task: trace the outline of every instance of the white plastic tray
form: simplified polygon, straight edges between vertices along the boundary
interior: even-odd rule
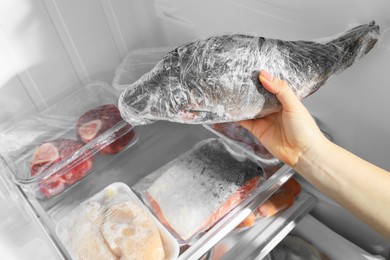
[[[126,184],[117,182],[110,185],[87,200],[74,209],[69,215],[65,217],[57,223],[56,228],[56,234],[60,237],[72,256],[72,253],[65,241],[71,240],[71,234],[67,233],[68,228],[72,223],[71,219],[78,216],[82,210],[82,205],[87,202],[96,202],[100,204],[103,208],[107,206],[112,205],[112,203],[120,203],[125,201],[129,201],[134,203],[137,205],[152,218],[156,225],[159,230],[163,244],[166,255],[165,259],[170,260],[177,259],[179,252],[179,246],[177,242],[163,226],[150,212],[145,206]]]

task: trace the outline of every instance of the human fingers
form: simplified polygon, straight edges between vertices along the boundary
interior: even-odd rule
[[[282,105],[284,110],[288,111],[292,111],[303,108],[303,106],[301,102],[292,90],[288,85],[287,82],[278,78],[274,77],[267,72],[263,70],[259,73],[259,79],[264,87],[270,92],[276,95],[277,99],[279,100]]]

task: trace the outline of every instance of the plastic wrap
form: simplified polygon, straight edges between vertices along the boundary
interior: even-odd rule
[[[67,216],[58,222],[56,228],[56,232],[67,248],[73,259],[153,259],[157,260],[161,259],[177,259],[179,252],[179,248],[176,241],[148,210],[126,184],[122,183],[113,183],[98,193],[82,203]]]
[[[341,72],[354,63],[373,48],[379,37],[379,26],[372,22],[354,28],[326,42],[300,41],[285,41],[248,35],[236,34],[217,36],[199,40],[180,46],[167,54],[152,70],[126,89],[121,95],[119,102],[119,108],[124,119],[134,125],[148,124],[156,120],[167,120],[175,122],[192,124],[229,122],[260,117],[279,110],[280,105],[275,96],[263,88],[258,79],[259,70],[266,70],[271,74],[286,81],[299,98],[304,98],[314,92],[333,75]]]
[[[62,99],[54,105],[35,116],[28,118],[1,134],[1,154],[10,170],[13,181],[28,189],[39,199],[49,198],[62,192],[83,178],[108,160],[110,155],[116,154],[137,142],[137,137],[132,126],[124,121],[120,116],[119,110],[116,106],[118,98],[113,89],[103,82],[95,82],[83,87]]]
[[[244,157],[237,158],[226,150],[225,146],[219,139],[207,139],[196,144],[193,148],[154,172],[143,179],[132,188],[140,193],[145,203],[158,218],[177,239],[182,244],[192,244],[202,232],[207,230],[226,214],[246,198],[263,180],[262,170],[256,163]]]
[[[245,128],[234,122],[230,122],[226,123],[223,123],[208,125],[205,124],[204,127],[215,134],[220,137],[233,149],[246,155],[251,157],[259,163],[263,170],[267,175],[269,177],[277,170],[282,166],[282,162],[271,154],[259,141],[252,133]]]
[[[115,75],[112,82],[112,86],[116,89],[121,92],[127,88],[131,84],[138,80],[141,76],[148,72],[156,65],[158,61],[162,59],[166,53],[173,49],[169,47],[161,47],[159,48],[153,48],[137,49],[126,54],[122,62],[115,71]]]

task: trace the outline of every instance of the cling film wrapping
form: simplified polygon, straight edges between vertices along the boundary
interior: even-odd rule
[[[353,64],[372,49],[379,38],[379,26],[372,22],[351,29],[324,42],[306,41],[286,41],[278,39],[271,39],[252,35],[234,34],[220,35],[194,41],[180,46],[166,54],[155,66],[152,70],[130,85],[122,92],[119,102],[119,108],[124,119],[134,125],[147,124],[157,120],[165,120],[182,123],[195,124],[231,122],[261,117],[280,110],[281,106],[275,96],[267,91],[260,83],[258,79],[259,71],[266,70],[271,74],[286,81],[298,97],[302,99],[314,92],[321,86],[333,75],[341,72]]]

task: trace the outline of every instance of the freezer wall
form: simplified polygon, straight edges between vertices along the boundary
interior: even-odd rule
[[[267,37],[288,40],[314,40],[335,35],[357,24],[375,20],[384,33],[383,38],[373,50],[355,65],[331,79],[318,91],[304,101],[313,115],[318,118],[324,130],[330,133],[336,143],[385,169],[390,170],[389,150],[390,144],[390,122],[388,114],[390,110],[390,84],[387,78],[390,61],[390,38],[388,33],[390,26],[390,2],[385,0],[371,1],[336,0],[324,1],[299,0],[295,1],[271,0],[196,0],[64,0],[2,0],[0,7],[0,131],[19,120],[22,116],[42,110],[60,98],[65,93],[73,90],[93,80],[101,80],[111,83],[115,70],[127,52],[139,48],[169,46],[173,47],[197,38],[211,35],[236,32],[245,33],[254,33]],[[364,248],[364,238],[359,238],[359,222],[355,223],[356,230],[344,230]],[[319,214],[330,209],[319,207]],[[373,238],[374,245],[378,239],[375,235],[365,237]],[[338,228],[343,231],[342,224],[337,224]]]

